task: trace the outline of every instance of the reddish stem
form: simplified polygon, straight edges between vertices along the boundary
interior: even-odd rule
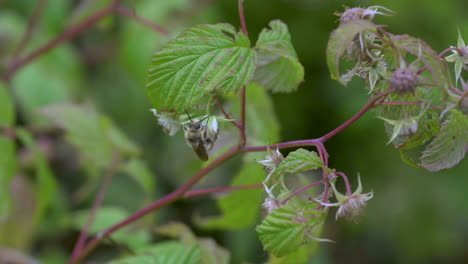
[[[9,68],[3,73],[2,80],[9,81],[14,74],[20,69],[38,57],[44,54],[50,50],[63,42],[67,41],[88,28],[105,16],[113,12],[116,7],[121,0],[115,0],[112,4],[101,9],[84,21],[69,29],[47,43],[37,49],[27,56],[21,59],[13,60]]]
[[[98,234],[97,236],[88,243],[84,249],[79,252],[76,257],[72,258],[69,262],[71,264],[77,263],[90,253],[101,242],[103,238],[111,234],[129,224],[139,219],[157,209],[183,197],[184,193],[186,192],[196,183],[212,170],[236,155],[240,152],[238,147],[234,147],[229,150],[214,160],[192,177],[189,181],[171,193],[167,195],[150,205],[138,211],[129,217]]]
[[[335,174],[341,176],[343,179],[344,180],[347,192],[347,194],[349,197],[352,193],[351,185],[347,176],[342,172],[335,172]]]
[[[120,6],[116,9],[117,14],[128,17],[140,23],[145,26],[146,26],[152,29],[156,32],[160,33],[166,36],[170,36],[170,32],[166,29],[161,26],[156,24],[150,20],[147,19],[139,16],[135,14],[134,10],[131,10],[127,8]]]
[[[78,239],[72,252],[72,259],[76,258],[79,252],[81,251],[88,236],[88,234],[93,222],[94,222],[97,211],[100,207],[104,198],[109,185],[117,167],[119,160],[119,153],[114,153],[110,164],[107,170],[106,174],[94,201],[89,215],[86,223],[80,234]]]
[[[456,88],[452,86],[447,87],[453,92],[461,96],[463,96],[463,92]]]
[[[216,95],[214,95],[212,96],[218,108],[227,119],[231,119],[232,118],[228,115],[220,101]],[[232,120],[230,122],[234,125],[240,129],[241,129],[241,126],[236,121]]]
[[[297,195],[299,193],[303,191],[316,186],[320,184],[324,183],[325,179],[323,179],[319,181],[309,185],[305,186],[302,187],[298,189],[293,192],[286,198],[280,202],[280,205],[283,205],[293,197]]]
[[[458,48],[456,47],[451,47],[447,48],[438,55],[439,58],[441,59],[445,59],[444,56],[446,53],[452,50],[456,50],[459,54],[462,54]],[[418,75],[425,71],[427,68],[425,65],[424,67],[417,71],[417,73]]]
[[[12,56],[12,62],[14,62],[18,56],[23,50],[26,46],[26,45],[29,41],[30,40],[35,28],[36,28],[38,19],[39,19],[43,12],[44,8],[47,4],[47,0],[39,0],[28,22],[26,30],[20,42],[16,48]]]
[[[384,96],[385,96],[390,92],[386,91],[379,94],[372,98],[368,102],[357,114],[335,129],[327,134],[321,137],[320,140],[322,143],[328,140],[340,132],[353,123],[366,113],[375,103],[377,101]]]
[[[238,2],[239,16],[241,24],[241,27],[244,34],[248,37],[249,37],[247,27],[244,13],[243,0],[239,0]]]
[[[253,189],[262,188],[264,184],[253,184],[249,185],[244,185],[232,186],[220,187],[210,188],[206,189],[189,191],[184,194],[183,197],[186,198],[202,195],[209,194],[224,192],[226,192],[238,190]]]

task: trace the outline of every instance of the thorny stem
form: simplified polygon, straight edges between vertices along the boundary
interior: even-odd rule
[[[76,258],[80,251],[81,251],[88,236],[88,233],[95,219],[97,212],[101,205],[104,198],[106,192],[111,182],[111,180],[116,171],[119,160],[119,152],[114,152],[112,156],[112,160],[107,169],[106,174],[94,201],[86,223],[80,234],[72,252],[72,259]]]
[[[349,196],[353,194],[352,193],[351,185],[347,176],[342,172],[335,172],[335,174],[341,176],[343,179],[344,180],[347,192],[348,197]]]
[[[325,182],[325,179],[323,179],[319,181],[309,185],[305,186],[302,187],[298,189],[293,192],[287,197],[278,204],[283,205],[299,193],[306,190],[321,184]]]
[[[107,15],[113,12],[117,6],[122,0],[114,0],[113,3],[101,9],[87,19],[73,27],[67,30],[60,35],[45,44],[25,57],[13,61],[8,69],[4,73],[1,79],[8,82],[15,73],[20,69],[38,57],[44,54],[50,50],[63,42],[68,40],[85,30]]]
[[[135,14],[134,10],[131,10],[127,8],[120,6],[116,8],[116,13],[120,15],[128,17],[145,26],[150,28],[156,32],[157,32],[166,36],[170,36],[170,32],[168,30],[161,26],[156,24],[150,20],[147,19],[143,17],[141,17]]]
[[[48,1],[46,0],[38,0],[37,4],[28,22],[26,30],[20,42],[13,53],[12,57],[12,61],[13,63],[26,46],[29,41],[30,40],[35,28],[36,28],[38,20],[42,14],[45,6],[46,6]]]

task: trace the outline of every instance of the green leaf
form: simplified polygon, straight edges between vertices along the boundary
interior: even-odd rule
[[[317,238],[317,232],[322,228],[326,214],[320,211],[315,211],[304,214],[305,208],[301,209],[297,209],[287,204],[275,210],[256,228],[259,238],[265,249],[277,257],[282,257],[290,254],[296,251],[300,246],[306,244],[311,237]]]
[[[297,150],[290,153],[280,164],[278,168],[284,172],[293,173],[298,173],[311,170],[315,170],[319,168],[323,165],[322,160],[318,156],[316,152],[310,151],[301,148]]]
[[[255,72],[254,79],[267,89],[276,92],[290,92],[296,90],[298,86],[304,79],[304,69],[299,60],[292,44],[290,35],[286,24],[279,20],[274,20],[269,23],[270,29],[263,29],[259,36],[256,46],[257,56],[257,67]]]
[[[232,230],[244,228],[252,225],[257,219],[261,202],[262,189],[239,190],[232,192],[217,201],[222,212],[222,216],[206,218],[199,220],[200,225],[205,228],[228,229]],[[253,162],[249,162],[244,164],[243,168],[233,180],[230,186],[253,184],[260,183],[264,177],[264,172],[261,166]]]
[[[439,134],[436,135],[423,152],[421,158],[421,166],[432,172],[454,167],[456,165],[463,159],[468,149],[468,117],[456,109],[453,109],[449,117],[442,123]]]
[[[135,158],[131,158],[124,166],[124,170],[144,189],[147,194],[153,195],[155,192],[155,178],[150,170],[147,166],[145,162],[140,159]]]
[[[375,31],[376,27],[374,24],[366,20],[353,20],[352,22],[346,23],[341,25],[331,33],[327,46],[326,54],[328,67],[330,71],[332,80],[339,80],[341,84],[342,82],[340,79],[340,75],[339,64],[340,60],[352,41],[353,41],[358,34],[367,31]]]
[[[67,138],[71,143],[77,147],[81,155],[85,161],[100,167],[107,167],[111,160],[113,151],[117,150],[130,155],[137,155],[139,151],[137,146],[124,136],[122,132],[113,124],[111,120],[104,116],[100,115],[93,110],[82,106],[70,104],[59,104],[52,105],[42,108],[40,112],[45,116],[52,120],[57,125],[67,131]]]
[[[235,93],[252,78],[256,61],[256,54],[250,47],[250,42],[246,36],[235,31],[234,27],[228,24],[217,24],[213,25],[197,25],[187,30],[181,34],[153,56],[148,76],[147,91],[152,102],[158,111],[169,111],[174,110],[179,114],[183,109],[197,104],[202,97],[208,93],[215,90],[221,94]]]
[[[201,254],[200,249],[196,246],[186,246],[180,242],[176,241],[169,241],[167,242],[160,243],[138,250],[137,254],[138,253],[144,255],[151,255],[155,257],[155,263],[168,264],[178,264],[182,263],[187,264],[202,264],[201,259]]]
[[[34,215],[34,224],[37,225],[43,218],[45,213],[52,201],[56,197],[57,191],[57,183],[51,170],[44,155],[37,144],[32,137],[26,130],[22,129],[17,129],[16,132],[18,136],[22,143],[33,151],[35,159],[35,166],[37,182],[37,191],[36,195],[37,205]]]
[[[0,134],[0,222],[10,213],[11,207],[10,187],[10,183],[16,172],[16,166],[17,168],[16,159],[16,147],[14,141]]]
[[[5,85],[1,82],[0,83],[0,126],[10,126],[14,125],[15,119],[15,111],[13,103],[8,91],[7,90]]]

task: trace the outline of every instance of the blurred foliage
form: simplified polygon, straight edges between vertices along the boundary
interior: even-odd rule
[[[152,54],[172,38],[161,35],[124,16],[111,16],[40,57],[16,73],[9,87],[0,87],[0,125],[13,125],[5,99],[8,94],[16,108],[17,125],[26,126],[32,133],[21,132],[18,149],[2,134],[0,138],[0,180],[10,182],[10,201],[5,200],[5,190],[0,189],[0,260],[10,253],[2,248],[13,248],[44,263],[65,263],[78,236],[77,227],[82,226],[81,214],[89,209],[96,191],[108,169],[111,155],[94,157],[95,153],[88,153],[97,164],[90,162],[75,150],[83,144],[96,144],[108,153],[116,150],[127,154],[118,156],[118,169],[104,201],[105,210],[100,217],[116,219],[132,212],[181,185],[202,166],[185,143],[181,134],[169,138],[161,132],[156,121],[149,111],[150,105],[144,86]],[[331,167],[337,167],[351,175],[361,174],[365,185],[373,189],[374,197],[368,204],[366,215],[356,224],[343,221],[327,221],[324,232],[335,244],[321,243],[316,257],[312,263],[468,263],[468,206],[466,194],[468,163],[466,159],[453,169],[432,173],[408,166],[401,161],[398,151],[386,145],[385,129],[382,122],[369,114],[327,143]],[[265,101],[257,111],[273,111],[277,114],[283,141],[319,137],[332,130],[360,109],[368,97],[362,81],[354,79],[346,88],[331,79],[326,63],[325,52],[329,34],[337,25],[337,17],[332,13],[343,10],[343,5],[356,6],[382,5],[396,12],[396,16],[375,18],[378,23],[388,25],[386,30],[400,34],[407,33],[424,40],[438,52],[457,44],[457,26],[463,36],[468,37],[468,7],[465,0],[372,1],[284,0],[245,0],[245,12],[250,35],[255,37],[274,19],[280,19],[287,24],[297,56],[304,67],[305,80],[295,93],[273,95],[273,102]],[[129,247],[161,241],[163,236],[151,241],[146,237],[138,237],[139,231],[172,221],[183,221],[199,236],[209,236],[216,240],[212,247],[224,252],[221,246],[229,250],[231,263],[263,263],[267,257],[262,250],[252,226],[232,231],[209,231],[196,226],[195,220],[220,213],[212,198],[204,196],[179,201],[154,213],[131,227],[133,233],[125,244]],[[136,0],[124,4],[139,15],[165,27],[175,36],[182,30],[195,24],[228,22],[238,27],[237,0],[182,0],[172,1]],[[95,1],[49,0],[24,53],[28,54],[107,2]],[[9,56],[17,46],[35,6],[30,0],[0,0],[0,72],[8,66]],[[51,128],[52,121],[39,114],[37,110],[53,103],[75,103],[81,107],[84,124],[69,120],[61,127],[77,126],[84,134],[75,136],[75,145],[66,141],[62,132]],[[239,168],[240,160],[234,159],[212,173],[194,188],[225,186],[231,181],[249,183],[247,167]],[[180,257],[193,261],[203,257],[205,248],[199,240],[187,248],[180,237],[171,237],[176,240],[158,246],[168,248]],[[263,119],[251,112],[247,125],[253,135],[271,130],[270,141],[277,142],[280,128],[267,121],[265,126],[254,126]],[[107,242],[91,256],[97,261],[124,254],[125,250]],[[225,143],[238,135],[227,130],[219,140]],[[142,263],[146,260],[136,260],[118,263]],[[158,252],[159,248],[149,245],[149,251]],[[268,144],[253,136],[256,144]],[[1,218],[5,211],[9,212],[8,219]],[[261,160],[264,154],[253,157]]]

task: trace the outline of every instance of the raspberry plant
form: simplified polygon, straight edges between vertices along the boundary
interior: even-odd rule
[[[454,167],[463,159],[468,149],[468,85],[461,75],[468,65],[468,47],[459,33],[457,47],[450,47],[438,55],[424,40],[407,35],[392,34],[372,21],[376,15],[393,15],[392,10],[379,6],[348,8],[339,14],[339,25],[330,35],[326,55],[331,78],[346,86],[355,78],[363,78],[369,100],[358,113],[332,131],[318,138],[279,142],[279,128],[274,115],[270,93],[290,93],[298,89],[304,80],[304,69],[296,53],[287,25],[279,20],[273,20],[260,33],[255,44],[251,42],[243,10],[243,2],[239,1],[240,30],[227,23],[196,25],[185,30],[153,55],[149,66],[146,86],[147,94],[154,107],[153,113],[166,135],[180,137],[181,122],[187,121],[185,111],[216,116],[221,125],[221,133],[230,136],[219,141],[201,170],[180,187],[131,215],[114,208],[101,208],[101,203],[113,174],[119,171],[126,171],[148,192],[155,191],[151,174],[134,143],[125,136],[109,118],[81,105],[61,104],[43,106],[38,110],[42,117],[66,132],[66,139],[78,150],[81,160],[91,168],[106,169],[106,177],[90,210],[75,214],[81,232],[70,258],[70,263],[79,263],[101,243],[108,240],[117,245],[133,246],[132,255],[114,259],[111,263],[229,263],[229,252],[209,239],[196,237],[186,224],[168,223],[157,227],[156,232],[168,237],[170,241],[150,244],[147,232],[137,232],[141,243],[127,241],[127,236],[137,235],[124,227],[131,227],[142,217],[180,199],[206,194],[230,193],[218,200],[221,215],[199,218],[196,223],[203,228],[234,229],[251,225],[258,219],[261,205],[264,209],[262,220],[255,229],[264,248],[270,255],[268,263],[305,263],[315,256],[318,243],[330,242],[323,228],[331,207],[337,207],[335,217],[356,221],[361,217],[369,200],[375,195],[371,192],[364,192],[361,180],[366,177],[357,175],[358,185],[353,189],[346,173],[329,166],[329,156],[325,144],[369,111],[383,121],[389,142],[400,152],[403,162],[433,172]],[[47,157],[40,151],[40,145],[27,129],[15,127],[15,107],[6,87],[16,71],[56,45],[111,12],[119,12],[143,23],[147,22],[119,6],[120,1],[115,1],[65,34],[22,59],[12,55],[13,61],[2,74],[4,82],[0,87],[0,124],[4,133],[0,136],[2,185],[0,215],[7,216],[11,209],[7,185],[15,173],[16,139],[32,149],[40,187],[38,207],[33,219],[39,222],[58,187],[47,164]],[[236,156],[242,156],[242,167],[230,186],[196,190],[190,189],[211,171]],[[296,148],[284,157],[282,149]],[[346,190],[340,191],[337,186],[341,180]],[[168,33],[155,25],[151,25],[162,34]],[[111,226],[112,218],[124,218]]]

